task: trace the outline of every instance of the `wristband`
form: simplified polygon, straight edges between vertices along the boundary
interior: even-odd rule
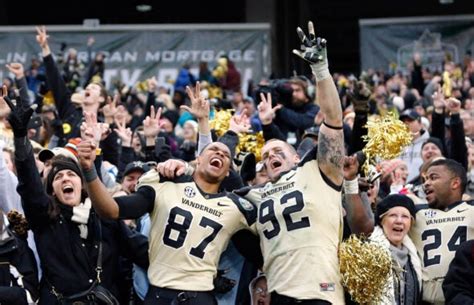
[[[330,73],[328,68],[327,70],[327,66],[322,68],[315,65],[311,65],[312,72],[315,77],[317,82],[329,78],[331,78],[331,74]]]
[[[327,127],[331,129],[338,130],[342,130],[343,128],[343,126],[333,126],[328,124],[324,121],[323,120],[323,124]]]
[[[359,189],[358,178],[356,177],[355,179],[351,180],[344,180],[343,185],[345,193],[346,194],[359,194]]]
[[[96,169],[94,165],[93,165],[91,169],[87,171],[83,171],[83,174],[86,181],[88,183],[93,181],[98,177]]]

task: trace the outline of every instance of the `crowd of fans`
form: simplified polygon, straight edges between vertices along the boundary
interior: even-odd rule
[[[154,76],[131,87],[119,83],[109,84],[109,92],[102,81],[105,66],[103,54],[99,52],[89,63],[79,62],[75,49],[50,50],[46,28],[38,28],[37,42],[42,52],[42,60],[33,59],[28,69],[20,63],[9,63],[7,67],[14,78],[4,78],[0,106],[0,218],[0,262],[8,262],[7,269],[0,264],[0,304],[56,304],[70,304],[84,297],[81,293],[92,287],[103,287],[121,304],[142,304],[149,286],[146,273],[149,266],[148,239],[153,222],[147,214],[139,218],[116,220],[104,219],[100,211],[96,214],[85,185],[95,178],[84,173],[84,146],[80,145],[86,139],[95,141],[95,166],[98,176],[111,196],[135,195],[140,178],[171,159],[185,160],[186,171],[174,163],[159,173],[174,175],[178,167],[182,174],[202,165],[196,159],[212,142],[219,141],[227,145],[231,159],[230,174],[220,184],[219,191],[234,191],[247,186],[262,185],[277,178],[268,176],[266,157],[237,150],[239,134],[262,132],[265,141],[276,139],[291,144],[296,152],[298,162],[313,152],[321,140],[321,129],[340,127],[331,126],[320,99],[328,96],[317,85],[319,71],[314,71],[311,79],[301,76],[283,80],[263,80],[250,84],[248,92],[243,92],[239,72],[228,58],[222,57],[214,68],[210,69],[207,63],[199,63],[199,75],[193,75],[188,64],[183,65],[174,84],[158,84]],[[393,256],[394,270],[389,293],[382,304],[472,304],[474,300],[474,245],[474,211],[471,199],[474,194],[474,60],[468,57],[461,64],[446,60],[441,71],[431,71],[423,67],[423,57],[415,52],[409,74],[365,70],[359,77],[335,73],[331,75],[340,100],[345,157],[339,159],[344,178],[341,206],[344,210],[344,239],[352,233],[372,234],[372,240],[383,245]],[[219,304],[270,304],[272,291],[255,262],[251,262],[231,242],[221,257],[219,271],[214,276],[214,288]],[[413,139],[399,157],[391,160],[377,160],[376,179],[368,179],[361,168],[367,121],[393,112],[409,129]],[[220,137],[208,125],[216,113],[223,110],[232,112],[228,130]],[[437,219],[440,223],[429,228],[429,222]],[[94,42],[91,38],[86,44],[92,49]]]

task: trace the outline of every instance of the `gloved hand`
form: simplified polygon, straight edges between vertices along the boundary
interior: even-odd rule
[[[187,141],[188,140],[184,141],[180,148],[182,150],[186,152],[194,152],[196,150],[197,142]]]
[[[318,81],[331,77],[328,67],[326,44],[327,43],[326,39],[320,37],[316,37],[313,24],[310,20],[308,23],[309,40],[303,31],[299,26],[297,29],[297,33],[301,41],[301,50],[293,50],[293,53],[300,57],[309,63],[313,73]]]
[[[363,81],[358,81],[355,85],[353,90],[347,93],[350,101],[353,105],[355,114],[356,113],[365,113],[369,111],[369,100],[371,95],[371,91],[368,87],[366,83]]]
[[[19,138],[27,136],[28,125],[30,118],[37,106],[36,103],[29,107],[23,104],[20,96],[17,93],[15,99],[12,100],[6,95],[2,97],[7,104],[11,110],[11,112],[7,118],[12,128],[15,137]],[[4,86],[4,90],[6,89]]]
[[[226,293],[230,291],[234,287],[236,283],[235,281],[224,276],[224,274],[228,271],[224,270],[218,270],[217,275],[213,282],[214,286],[214,292],[219,293]]]
[[[246,182],[250,181],[254,179],[256,175],[256,159],[254,153],[239,152],[234,159],[234,164],[238,166],[237,167],[239,173],[243,181]]]

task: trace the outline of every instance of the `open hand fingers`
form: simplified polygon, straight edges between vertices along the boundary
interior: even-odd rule
[[[311,43],[303,31],[300,27],[297,27],[297,33],[299,37],[302,44],[307,47],[311,47]]]
[[[154,106],[151,106],[150,109],[150,116],[146,118],[150,118],[154,119],[155,117],[155,110]]]
[[[201,94],[200,84],[199,80],[197,83],[196,81],[195,91],[196,93],[195,94],[196,98],[200,98]]]
[[[186,86],[186,91],[188,95],[191,100],[192,104],[194,102],[196,98],[195,97],[193,92],[189,86]]]
[[[189,106],[185,105],[181,105],[180,108],[181,109],[190,113],[191,113],[191,108]]]
[[[316,43],[315,42],[316,37],[313,23],[314,22],[310,21],[308,23],[308,28],[309,38],[312,44]]]
[[[162,111],[162,107],[159,107],[156,113],[155,119],[159,121],[161,117]]]

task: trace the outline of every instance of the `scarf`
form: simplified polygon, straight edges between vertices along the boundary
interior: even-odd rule
[[[73,207],[71,220],[76,223],[78,224],[78,226],[80,233],[80,237],[83,239],[87,239],[88,235],[88,229],[87,225],[90,213],[91,206],[91,202],[89,198],[85,198],[87,199],[82,203],[81,203],[77,206]]]

